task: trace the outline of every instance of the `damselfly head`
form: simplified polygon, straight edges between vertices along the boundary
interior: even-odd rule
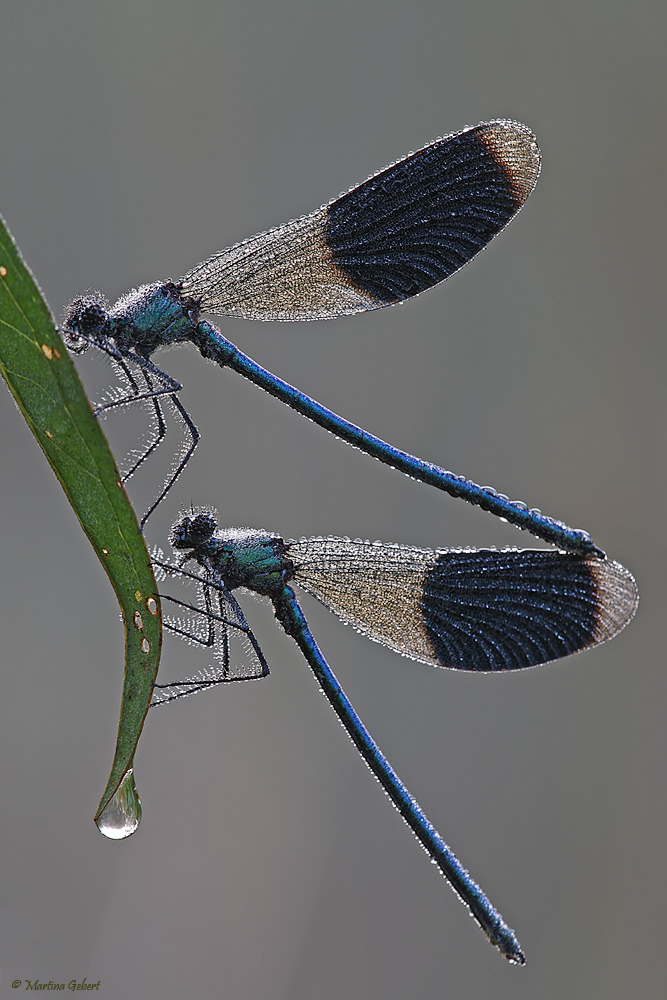
[[[109,312],[107,300],[100,293],[90,293],[73,300],[66,308],[63,320],[63,336],[68,349],[76,353],[81,353],[92,343],[98,342],[102,339],[104,331],[109,319]]]
[[[197,549],[211,539],[218,525],[217,516],[211,511],[202,511],[195,514],[184,514],[173,524],[170,534],[170,543],[174,549]]]

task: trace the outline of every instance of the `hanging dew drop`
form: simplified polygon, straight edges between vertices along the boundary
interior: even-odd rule
[[[116,840],[127,838],[136,831],[141,821],[142,809],[133,774],[131,767],[124,776],[118,789],[96,821],[96,825],[101,833],[108,838]]]

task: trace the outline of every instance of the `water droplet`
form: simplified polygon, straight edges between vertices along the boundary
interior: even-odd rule
[[[108,838],[116,840],[127,838],[137,830],[141,820],[142,811],[141,804],[134,779],[133,770],[131,767],[123,777],[118,789],[96,821],[96,825],[101,833]]]

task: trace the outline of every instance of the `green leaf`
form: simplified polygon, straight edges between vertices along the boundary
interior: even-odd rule
[[[159,597],[146,546],[105,437],[92,410],[72,362],[39,289],[0,216],[0,370],[24,416],[60,482],[110,580],[121,607],[126,639],[125,677],[116,750],[111,773],[94,820],[107,836],[127,836],[137,828],[141,810],[132,775],[134,754],[150,702],[160,657],[162,629]]]

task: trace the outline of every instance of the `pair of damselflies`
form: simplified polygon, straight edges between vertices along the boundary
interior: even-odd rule
[[[148,401],[157,422],[154,439],[125,474],[128,479],[150,456],[166,434],[164,403],[174,406],[190,436],[186,450],[142,520],[142,527],[185,468],[199,441],[199,429],[179,398],[180,384],[151,360],[156,349],[190,340],[204,357],[235,371],[352,445],[413,477],[477,505],[555,545],[558,551],[504,550],[426,550],[324,537],[289,543],[268,532],[245,529],[220,530],[212,510],[190,511],[174,524],[170,541],[183,554],[176,564],[155,556],[159,572],[198,585],[196,603],[165,596],[195,618],[166,618],[169,629],[214,651],[216,664],[194,678],[156,688],[154,703],[169,701],[225,681],[265,676],[269,668],[232,590],[241,587],[270,598],[278,621],[296,642],[347,732],[405,820],[488,936],[510,961],[524,963],[517,937],[449,849],[391,767],[350,704],[314,640],[291,585],[296,583],[363,633],[409,657],[436,665],[472,670],[507,670],[540,664],[595,645],[615,635],[633,616],[638,597],[632,576],[595,546],[588,534],[397,449],[353,425],[253,362],[201,316],[205,313],[268,320],[326,319],[402,302],[446,278],[473,257],[512,219],[535,186],[541,162],[535,137],[523,124],[496,120],[441,139],[396,162],[316,212],[215,254],[178,281],[141,286],[109,307],[101,296],[88,294],[69,304],[63,327],[70,349],[79,352],[91,344],[108,354],[122,374],[127,389],[97,409],[98,414],[133,401]],[[238,636],[246,650],[238,665],[231,650]]]

